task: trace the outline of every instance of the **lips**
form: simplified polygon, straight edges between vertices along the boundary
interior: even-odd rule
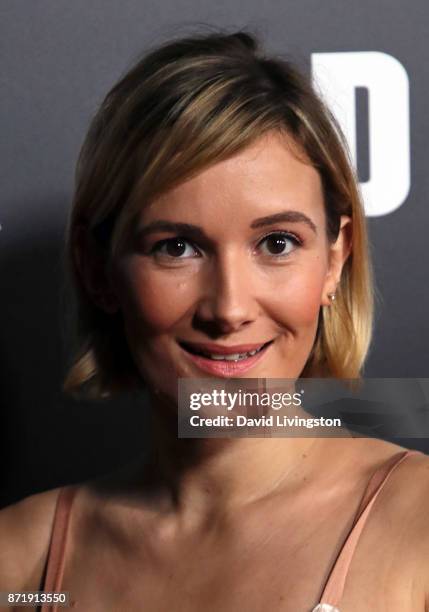
[[[264,343],[245,344],[230,346],[223,346],[211,343],[196,343],[183,341],[178,343],[186,350],[194,354],[202,354],[207,356],[212,355],[226,356],[228,355],[243,354],[260,350],[262,348],[272,342],[272,340]]]
[[[233,377],[245,372],[256,365],[264,356],[268,348],[273,342],[273,340],[263,343],[246,344],[231,346],[225,346],[208,343],[194,343],[181,341],[179,344],[186,353],[188,357],[200,369],[220,377]]]

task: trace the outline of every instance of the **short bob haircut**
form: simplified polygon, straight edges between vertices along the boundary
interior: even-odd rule
[[[127,347],[121,313],[109,315],[95,305],[85,289],[78,273],[74,252],[76,228],[83,224],[97,240],[107,259],[119,251],[141,207],[162,193],[211,165],[235,154],[269,131],[277,130],[292,139],[305,160],[318,170],[322,182],[328,239],[333,242],[338,235],[340,215],[352,217],[352,249],[343,269],[334,305],[321,308],[315,341],[301,377],[360,378],[371,339],[373,326],[373,279],[364,211],[344,138],[334,118],[313,89],[310,82],[288,60],[264,54],[254,34],[242,30],[231,34],[217,31],[173,40],[151,51],[133,66],[108,93],[91,123],[77,163],[74,200],[67,228],[65,257],[75,301],[74,323],[76,344],[64,384],[64,391],[99,398],[145,386]]]

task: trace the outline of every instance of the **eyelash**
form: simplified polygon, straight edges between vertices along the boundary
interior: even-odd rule
[[[154,255],[158,254],[173,260],[189,259],[189,257],[176,257],[160,252],[162,247],[171,242],[178,241],[182,241],[192,246],[197,252],[198,250],[191,240],[189,240],[181,236],[177,236],[162,240],[154,244],[151,248],[149,254]],[[258,246],[268,239],[276,236],[280,236],[286,238],[294,243],[295,248],[302,246],[303,242],[298,236],[290,232],[282,230],[278,230],[269,233],[261,238],[258,243]],[[290,252],[283,254],[270,254],[271,257],[275,259],[283,259],[289,256]]]

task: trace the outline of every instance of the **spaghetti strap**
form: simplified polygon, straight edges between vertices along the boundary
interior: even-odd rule
[[[337,607],[341,599],[350,565],[361,534],[378,495],[394,470],[408,457],[414,454],[422,454],[416,450],[407,450],[392,457],[373,474],[369,481],[359,506],[355,519],[348,535],[337,557],[326,583],[319,603],[311,612],[339,612]],[[47,592],[59,592],[61,588],[65,561],[65,555],[71,507],[78,487],[74,484],[60,489],[57,500],[46,566],[46,572],[44,584],[40,590]],[[43,604],[39,612],[57,612],[59,606],[55,604]]]
[[[45,592],[59,592],[61,589],[62,580],[64,569],[65,555],[71,506],[77,489],[76,485],[69,485],[60,489],[57,500],[48,553],[45,578],[43,587],[41,590]],[[40,607],[40,612],[57,612],[57,603],[45,603]]]
[[[373,506],[378,495],[394,470],[401,463],[409,456],[415,454],[422,454],[418,450],[408,450],[395,455],[391,458],[374,473],[369,481],[367,486],[351,529],[337,557],[327,581],[321,597],[320,603],[314,608],[312,612],[339,612],[337,607],[342,597],[346,579],[358,541]]]

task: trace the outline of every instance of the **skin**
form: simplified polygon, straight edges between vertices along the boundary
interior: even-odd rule
[[[316,170],[297,156],[293,144],[277,134],[268,134],[244,151],[209,168],[165,194],[142,210],[129,249],[105,266],[84,234],[76,246],[85,287],[101,309],[122,312],[128,343],[138,369],[150,388],[154,415],[154,446],[147,462],[139,461],[107,477],[83,484],[74,503],[63,586],[77,600],[76,610],[142,609],[184,611],[306,611],[315,606],[333,561],[348,531],[371,473],[402,448],[380,440],[287,438],[177,439],[176,378],[203,376],[179,345],[178,340],[219,342],[228,345],[275,340],[261,361],[243,377],[294,378],[302,371],[314,341],[320,307],[332,307],[326,295],[336,289],[350,249],[351,220],[343,216],[338,241],[328,244],[320,178]],[[426,515],[429,502],[428,459],[424,455],[410,458],[395,471],[377,501],[355,554],[340,611],[400,609],[405,612],[424,611],[428,568]],[[0,589],[37,588],[45,561],[57,490],[31,497],[0,513],[0,535],[5,543],[3,566],[0,560]],[[142,229],[159,219],[196,225],[206,237],[187,243],[185,251],[158,245],[163,240],[177,238],[177,233],[161,231],[142,237]],[[279,221],[266,227],[250,228],[254,220],[293,209],[307,216],[317,231],[304,222]],[[281,259],[269,251],[266,235],[286,231],[299,237],[300,246],[286,239],[285,254]],[[16,564],[5,563],[12,555]]]
[[[175,399],[177,378],[202,375],[178,344],[178,340],[213,342],[230,345],[275,340],[264,359],[244,377],[297,377],[304,367],[315,338],[320,305],[330,305],[327,294],[335,291],[349,248],[348,239],[350,219],[342,216],[340,236],[334,245],[328,245],[321,183],[318,173],[309,164],[303,164],[289,149],[293,146],[280,136],[271,133],[243,152],[206,170],[194,178],[167,192],[142,210],[130,250],[112,264],[113,292],[124,317],[128,341],[141,374],[152,387]],[[161,231],[142,236],[145,227],[160,219],[197,225],[205,237],[185,245],[179,257],[170,256],[176,233]],[[297,210],[311,220],[314,230],[305,223],[280,221],[252,229],[251,225],[258,219],[288,211]],[[266,236],[278,237],[278,232],[290,232],[291,236],[283,240],[281,256],[272,253],[273,246]],[[170,252],[165,244],[153,253],[154,246],[164,239],[171,239]],[[294,244],[294,234],[302,243]],[[174,295],[174,300],[164,299]]]

